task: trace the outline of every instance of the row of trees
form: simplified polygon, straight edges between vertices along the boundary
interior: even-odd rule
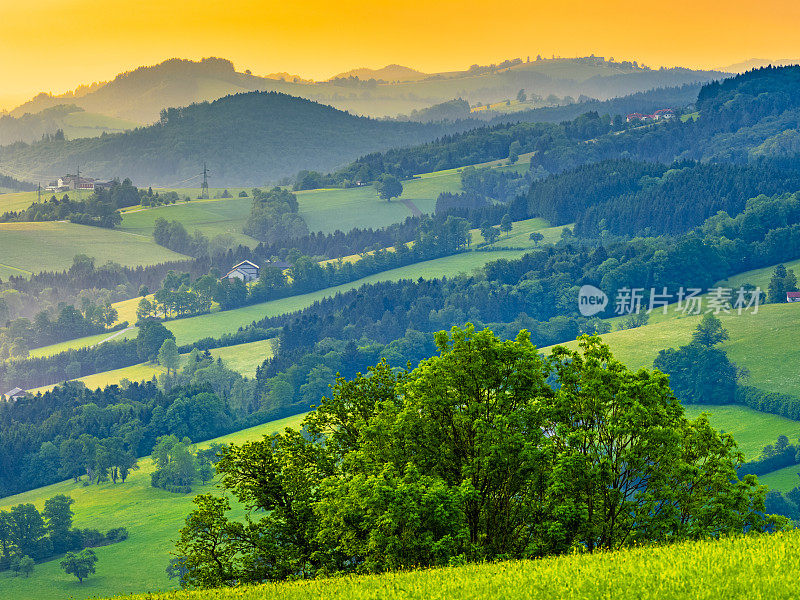
[[[101,305],[96,305],[89,297],[84,297],[79,310],[71,305],[62,306],[55,319],[51,319],[51,315],[45,311],[38,313],[32,321],[26,318],[19,318],[8,321],[6,327],[0,327],[0,359],[28,356],[30,349],[67,340],[100,333],[111,327],[118,320],[118,311],[113,307],[108,299]]]
[[[126,178],[124,181],[114,180],[108,188],[104,187],[95,189],[87,199],[77,201],[73,200],[66,194],[59,200],[55,195],[43,202],[34,202],[26,211],[8,212],[0,216],[0,222],[19,221],[29,222],[38,221],[68,220],[75,223],[111,228],[118,226],[123,220],[117,209],[133,206],[140,203],[140,195],[142,191],[133,186],[131,180]]]
[[[117,528],[110,530],[105,534],[93,529],[73,529],[73,498],[60,494],[46,500],[41,513],[34,505],[29,503],[16,505],[7,510],[0,511],[0,570],[9,570],[27,576],[32,572],[35,561],[45,560],[55,555],[82,551],[87,548],[105,545],[122,541],[128,538],[128,532],[123,528]]]
[[[136,352],[136,342],[132,341],[135,362],[152,358],[160,361],[170,369],[159,382],[133,383],[127,382],[104,389],[88,390],[80,383],[67,383],[36,397],[0,404],[0,428],[4,433],[0,440],[0,494],[6,495],[71,478],[79,486],[109,481],[113,484],[123,482],[136,467],[137,457],[150,454],[159,437],[173,434],[180,439],[190,435],[201,441],[268,420],[269,407],[265,406],[256,383],[227,368],[206,351],[192,350],[179,370],[179,354],[173,338],[162,333],[163,325],[152,321],[143,327],[150,331],[141,341],[142,359]],[[170,345],[172,352],[167,352],[165,344]]]

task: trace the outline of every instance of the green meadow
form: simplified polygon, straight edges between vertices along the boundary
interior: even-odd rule
[[[557,242],[560,238],[562,230],[571,225],[561,226],[549,227],[546,220],[539,218],[534,218],[511,223],[513,227],[510,232],[502,234],[498,239],[493,246],[502,248],[507,247],[511,248],[534,249],[543,244],[553,243]],[[473,244],[480,244],[486,242],[478,229],[471,230]],[[531,240],[529,235],[534,232],[538,232],[543,235],[544,239],[537,243]]]
[[[23,210],[27,209],[31,203],[35,202],[37,198],[37,192],[8,192],[0,194],[0,214],[7,212]]]
[[[187,257],[157,245],[152,239],[120,231],[61,222],[37,222],[33,223],[0,223],[0,267],[9,272],[13,270],[18,274],[27,274],[44,271],[59,271],[69,268],[76,254],[86,254],[95,257],[98,265],[111,261],[127,266],[147,265],[170,261],[186,260]]]
[[[424,214],[434,213],[436,200],[441,192],[461,192],[460,167],[419,175],[403,182],[404,191],[401,197],[388,202],[379,199],[373,186],[300,191],[296,192],[300,213],[312,232],[332,233],[337,230],[348,231],[354,228],[378,228],[402,221],[414,213],[403,201],[409,201]],[[167,206],[150,208],[134,207],[123,212],[122,230],[147,236],[151,236],[156,219],[179,220],[190,232],[196,229],[211,237],[225,233],[233,234],[238,243],[256,245],[256,241],[241,233],[251,207],[251,197],[239,198],[238,193],[246,188],[228,188],[234,198],[220,199],[222,188],[210,189],[211,200],[198,200],[199,188],[184,188],[176,187],[155,190],[160,192],[175,191],[182,197],[188,196],[192,200]],[[524,154],[515,165],[508,165],[506,160],[491,161],[473,166],[495,168],[506,171],[524,172],[529,166],[531,154]]]
[[[745,284],[751,284],[760,287],[762,290],[767,291],[769,283],[775,268],[774,264],[773,266],[763,268],[736,275],[727,279],[720,283],[721,286],[736,289]],[[796,274],[800,274],[800,260],[783,263],[787,269],[793,269]]]
[[[733,435],[740,449],[748,460],[757,458],[765,446],[774,443],[779,435],[785,435],[792,441],[796,441],[800,435],[800,422],[774,415],[757,411],[743,406],[733,405],[724,406],[704,405],[685,405],[685,411],[688,418],[695,418],[704,412],[710,413],[710,423],[717,429]],[[763,483],[767,483],[766,478],[760,477]],[[800,466],[795,466],[795,471],[800,470]]]
[[[134,596],[127,600],[261,600],[275,598],[286,600],[317,600],[332,598],[355,600],[413,599],[448,600],[455,598],[466,600],[500,599],[507,600],[711,600],[741,598],[780,600],[797,598],[796,555],[800,540],[800,531],[733,537],[719,540],[696,541],[662,546],[647,546],[617,551],[576,554],[533,560],[478,564],[417,571],[268,584],[258,586]]]
[[[166,322],[165,326],[175,334],[178,344],[188,344],[208,336],[217,337],[225,333],[229,333],[260,319],[301,310],[322,299],[357,288],[365,284],[406,279],[449,277],[477,269],[490,262],[501,259],[515,259],[523,255],[526,250],[500,250],[496,251],[472,251],[410,265],[371,275],[349,283],[317,291],[227,311],[218,312]],[[96,336],[86,337],[36,349],[30,353],[34,356],[47,356],[70,349],[87,347],[107,338],[109,333]],[[137,329],[133,328],[120,335],[115,339],[129,339],[137,336]]]
[[[58,494],[66,494],[74,498],[75,527],[105,530],[116,527],[127,527],[130,539],[120,543],[95,549],[98,557],[97,574],[80,584],[74,577],[66,575],[58,566],[59,558],[39,564],[30,578],[13,577],[9,572],[0,573],[0,598],[11,600],[61,600],[67,598],[79,599],[176,588],[176,583],[168,579],[165,572],[177,533],[191,509],[193,495],[173,494],[150,486],[150,475],[154,469],[150,458],[139,460],[140,469],[132,472],[124,484],[103,483],[85,487],[70,480],[17,495],[0,499],[0,510],[22,503],[33,503],[41,510],[46,499]],[[240,443],[291,427],[297,427],[303,417],[299,415],[238,432],[213,440],[225,443]],[[205,485],[195,485],[195,494],[215,490],[215,481]]]
[[[176,220],[182,223],[190,233],[197,229],[210,238],[220,234],[232,234],[236,243],[254,246],[257,241],[241,233],[252,204],[252,199],[235,197],[230,199],[192,200],[188,202],[181,202],[171,205],[150,208],[134,207],[122,212],[123,220],[119,230],[136,234],[151,239],[156,220],[162,218],[170,221]]]
[[[728,331],[730,339],[721,345],[735,363],[748,369],[750,374],[747,383],[768,391],[785,393],[800,396],[800,371],[786,366],[800,363],[800,349],[795,343],[795,333],[800,329],[800,304],[772,304],[760,306],[757,314],[746,312],[741,315],[718,315],[724,326]],[[634,329],[611,332],[603,336],[616,356],[631,368],[650,367],[660,350],[687,344],[690,340],[692,332],[699,322],[700,316],[676,316],[671,311],[668,317]],[[566,346],[575,346],[577,342],[569,342]]]
[[[247,377],[255,377],[257,368],[266,360],[272,357],[276,340],[271,339],[209,350],[214,359],[220,358],[227,367]],[[165,369],[156,363],[142,363],[136,365],[90,375],[76,380],[83,382],[87,388],[94,389],[118,384],[124,379],[134,382],[141,381],[146,381],[165,373]],[[28,390],[33,393],[42,392],[52,389],[54,385]],[[184,361],[187,355],[182,355]]]

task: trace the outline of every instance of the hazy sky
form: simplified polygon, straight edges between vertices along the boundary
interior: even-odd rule
[[[0,0],[0,98],[37,92],[63,92],[84,83],[109,79],[119,72],[172,57],[191,58],[218,56],[232,59],[238,70],[250,69],[257,75],[283,70],[318,79],[358,66],[378,67],[395,62],[427,71],[451,70],[535,54],[571,56],[591,54],[636,60],[652,66],[671,65],[718,67],[752,57],[779,59],[800,57],[800,4],[795,0],[717,0],[622,1],[612,2],[578,0],[547,2],[532,0],[479,1],[467,0],[281,0],[277,2],[248,0]]]

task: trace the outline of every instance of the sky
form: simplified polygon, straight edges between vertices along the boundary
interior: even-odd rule
[[[754,57],[775,59],[800,57],[800,4],[794,0],[707,0],[656,2],[567,0],[555,3],[536,0],[475,1],[471,0],[279,0],[26,0],[0,0],[0,104],[40,92],[62,93],[85,83],[112,79],[117,73],[173,57],[197,59],[214,55],[232,60],[238,70],[262,74],[284,71],[319,80],[356,67],[380,67],[394,62],[430,72],[464,69],[474,63],[485,64],[528,55],[559,56],[597,55],[637,61],[652,66],[720,67]]]

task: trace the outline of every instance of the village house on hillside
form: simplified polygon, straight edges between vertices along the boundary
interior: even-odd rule
[[[245,260],[233,266],[232,269],[221,279],[239,279],[246,283],[259,279],[260,267],[251,261]],[[270,260],[263,264],[266,267],[271,267],[279,269],[283,271],[291,267],[290,263],[280,260]]]
[[[786,301],[790,303],[793,302],[800,302],[800,292],[787,292],[787,299]]]
[[[675,117],[674,110],[667,108],[655,111],[653,114],[648,115],[640,113],[632,113],[627,115],[626,120],[628,123],[637,121],[644,122],[664,120],[669,120]]]
[[[251,261],[245,260],[236,265],[223,277],[230,280],[235,279],[239,279],[247,283],[258,279],[260,267]]]

